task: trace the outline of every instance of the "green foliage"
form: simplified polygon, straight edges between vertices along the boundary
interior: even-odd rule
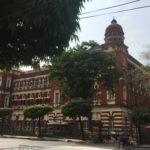
[[[87,117],[91,114],[92,108],[91,104],[88,102],[82,99],[75,99],[77,100],[73,100],[69,102],[62,106],[61,111],[64,116],[68,116],[72,118],[76,118],[78,117],[80,125],[81,133],[83,141],[85,138],[83,127],[81,119],[81,117]]]
[[[27,118],[29,118],[33,120],[35,119],[43,116],[49,112],[53,111],[52,110],[52,108],[50,106],[46,105],[31,105],[33,106],[26,107],[23,112],[24,116]]]
[[[98,50],[92,50],[98,45],[95,41],[91,41],[89,42],[84,42],[80,45],[78,45],[70,50],[63,53],[62,56],[57,57],[53,57],[51,61],[52,65],[50,67],[50,79],[54,79],[63,81],[65,89],[65,94],[72,98],[76,97],[80,97],[85,98],[93,96],[95,93],[95,91],[93,87],[94,82],[98,80],[102,81],[106,85],[109,90],[113,90],[114,84],[116,81],[121,75],[121,73],[116,70],[115,67],[115,60],[113,54],[104,52],[96,51]]]
[[[142,140],[143,140],[142,136],[142,132],[141,131],[142,125],[144,125],[148,123],[150,123],[150,111],[149,111],[145,108],[135,108],[130,114],[129,116],[131,121],[135,126],[138,132],[137,131],[138,135],[137,133],[138,141],[141,145],[142,144]]]
[[[148,45],[147,48],[148,49],[142,52],[142,56],[146,61],[147,64],[150,68],[150,45]]]
[[[46,114],[52,111],[52,108],[50,106],[46,105],[33,105],[31,106],[30,106],[24,109],[23,113],[26,118],[29,118],[33,120],[33,134],[34,132],[34,119],[38,118],[38,127],[39,133],[38,131],[38,136],[41,137],[41,117],[42,117]]]
[[[71,50],[69,51],[76,51],[74,52],[78,51],[78,52],[82,51],[91,50],[97,47],[98,45],[99,47],[99,44],[93,40],[89,40],[91,41],[86,42],[88,41],[84,41],[80,44],[78,44],[74,47],[69,49]]]
[[[88,117],[90,115],[92,108],[91,104],[88,102],[81,99],[79,100],[73,100],[69,102],[62,106],[61,110],[63,115],[66,116],[70,116],[68,117],[74,118],[79,116]]]
[[[13,110],[14,109],[8,108],[0,108],[0,118],[3,118],[12,114]]]
[[[139,68],[138,68],[131,70],[129,76],[130,74],[130,83],[133,85],[138,87],[139,86],[143,87],[145,89],[145,93],[147,92],[148,95],[150,88],[150,67],[148,66],[141,66],[140,70]]]
[[[0,108],[0,112],[1,124],[0,131],[1,135],[3,135],[4,125],[5,121],[3,121],[7,118],[6,117],[11,115],[13,111],[13,109],[9,108]]]
[[[150,111],[146,110],[148,109],[142,108],[135,108],[130,114],[130,119],[132,123],[136,126],[139,126],[143,124],[150,123]]]
[[[42,60],[44,60],[54,55],[63,52],[64,48],[68,46],[70,40],[77,39],[76,31],[80,29],[79,24],[79,19],[78,15],[79,15],[84,2],[89,0],[20,0],[22,1],[16,0],[1,0],[0,3],[0,69],[9,69],[13,66],[28,65],[33,65],[37,66],[38,63]]]

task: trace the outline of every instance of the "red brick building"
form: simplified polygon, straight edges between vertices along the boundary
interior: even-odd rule
[[[128,113],[133,107],[138,106],[150,107],[149,97],[145,93],[144,88],[139,85],[138,87],[133,86],[131,81],[133,77],[129,73],[129,71],[142,65],[128,53],[128,47],[124,43],[124,33],[122,28],[114,18],[106,29],[105,34],[105,43],[97,47],[96,50],[99,51],[113,52],[116,57],[116,67],[127,75],[122,78],[120,78],[114,87],[115,94],[113,94],[104,87],[98,81],[94,84],[94,88],[97,89],[97,95],[93,99],[93,120],[101,121],[102,125],[102,131],[106,133],[114,132],[120,132],[129,130],[131,125],[130,125],[128,117]],[[64,102],[62,98],[62,94],[60,86],[57,81],[48,81],[48,68],[44,67],[40,70],[34,71],[22,71],[13,69],[10,73],[4,72],[0,72],[0,107],[10,107],[14,108],[14,112],[12,118],[14,122],[18,121],[20,122],[24,121],[24,118],[22,112],[23,107],[30,105],[37,104],[50,104],[51,106],[55,106],[62,105]],[[54,112],[47,116],[45,116],[45,120],[49,120],[62,118],[60,111],[60,109],[56,109]]]
[[[141,64],[134,58],[128,53],[128,48],[124,43],[124,33],[122,28],[117,22],[114,18],[106,29],[105,34],[105,43],[96,48],[99,51],[113,52],[115,54],[116,58],[116,66],[120,71],[124,72],[124,77],[119,79],[115,86],[114,87],[115,93],[114,95],[104,87],[103,86],[102,88],[100,83],[95,83],[95,87],[99,92],[99,96],[93,101],[94,103],[93,113],[94,113],[93,117],[96,119],[100,119],[103,125],[102,130],[108,132],[114,131],[118,132],[123,131],[128,131],[131,129],[131,125],[129,121],[128,114],[133,107],[146,107],[150,108],[149,98],[145,91],[144,87],[140,85],[135,87],[132,83],[132,79],[135,78],[131,76],[130,71],[131,70],[135,68],[140,68]]]

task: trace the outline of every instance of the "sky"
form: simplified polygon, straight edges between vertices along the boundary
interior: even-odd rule
[[[113,14],[105,15],[102,16],[85,19],[80,19],[80,22],[79,20],[81,30],[77,33],[79,38],[79,42],[93,40],[99,43],[99,44],[103,44],[104,42],[104,36],[106,27],[110,24],[114,16],[117,21],[119,25],[120,24],[122,27],[125,34],[125,43],[128,47],[128,51],[130,55],[131,55],[142,63],[146,64],[145,60],[141,57],[142,52],[148,49],[148,45],[150,48],[150,7],[148,8],[140,9],[131,11]],[[84,8],[81,13],[87,12],[103,8],[121,4],[133,1],[137,1],[135,0],[91,0],[88,2],[84,3]],[[114,11],[133,8],[137,7],[141,7],[146,5],[150,5],[150,0],[139,0],[137,2],[123,6],[106,10],[101,11],[84,15],[80,15],[79,17],[91,16],[92,15],[97,15]],[[26,70],[30,70],[30,67],[24,67],[21,69]],[[70,44],[71,47],[77,44],[78,43],[72,42]]]
[[[80,42],[85,41],[93,40],[99,43],[99,44],[103,44],[104,42],[104,36],[106,27],[108,26],[113,18],[114,16],[117,21],[122,27],[125,34],[125,43],[128,47],[128,52],[134,57],[138,60],[143,63],[145,63],[143,58],[141,57],[141,53],[146,50],[148,49],[148,44],[150,48],[150,7],[149,8],[140,9],[131,11],[113,14],[96,17],[85,19],[81,19],[80,22],[81,31],[78,32],[78,35]],[[84,9],[82,9],[82,13],[99,9],[128,2],[135,1],[133,0],[91,0],[90,2],[86,2],[84,5]],[[84,15],[80,15],[80,17],[95,15],[101,14],[109,12],[132,8],[145,6],[146,5],[150,5],[150,0],[138,0],[140,1],[134,3],[119,7],[101,11]],[[74,41],[71,45],[75,45]]]

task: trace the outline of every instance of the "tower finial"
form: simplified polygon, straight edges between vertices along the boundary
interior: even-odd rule
[[[113,15],[113,20],[110,22],[113,24],[117,24],[117,22],[114,16]]]

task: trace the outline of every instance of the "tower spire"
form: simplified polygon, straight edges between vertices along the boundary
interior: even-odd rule
[[[112,19],[111,24],[117,24],[117,21],[113,15],[113,21]]]

